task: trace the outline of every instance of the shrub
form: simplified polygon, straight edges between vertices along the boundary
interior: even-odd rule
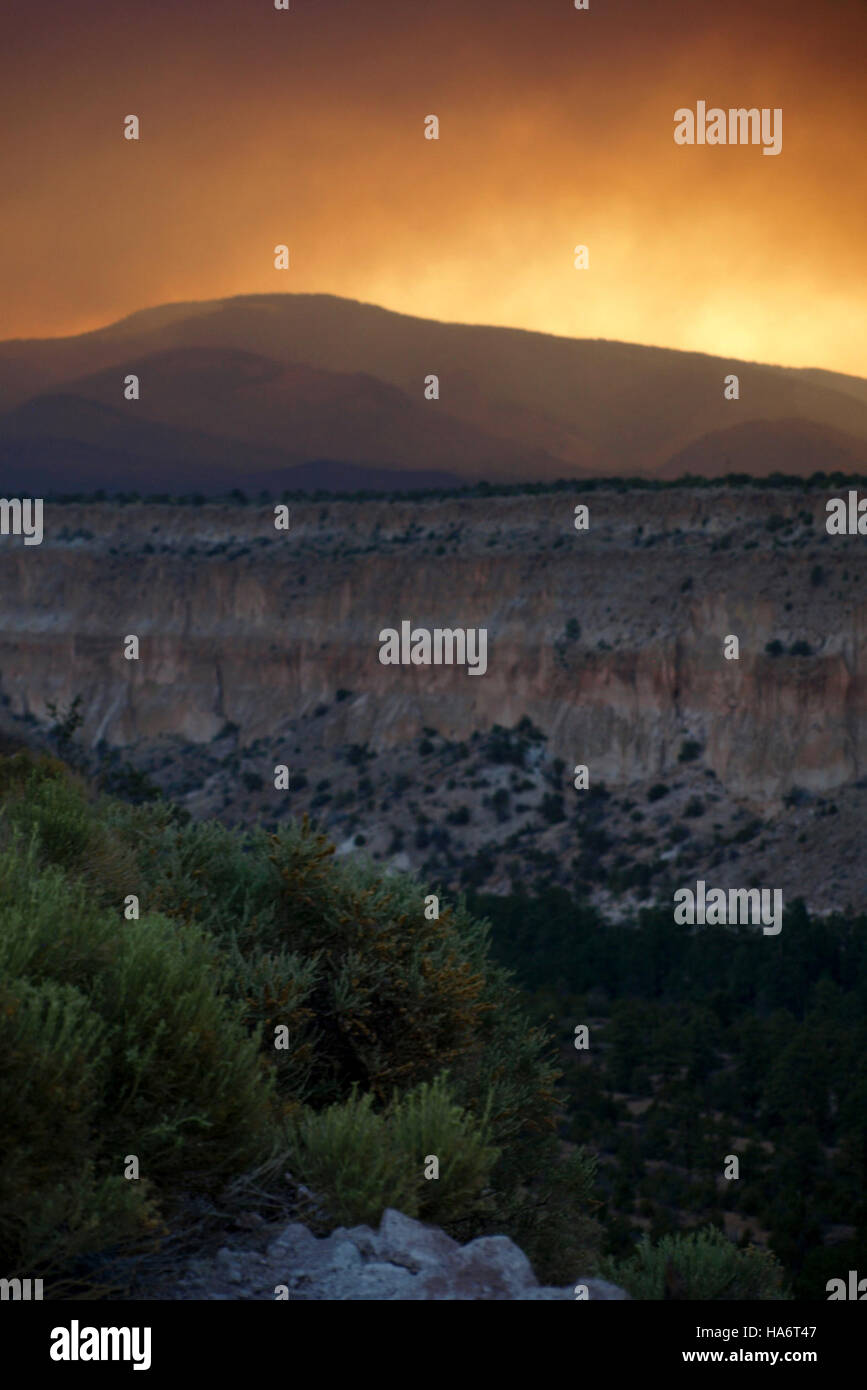
[[[0,984],[0,1046],[4,1062],[0,1075],[0,1111],[3,1117],[0,1139],[0,1247],[4,1256],[4,1275],[51,1275],[51,1262],[67,1260],[96,1245],[142,1233],[149,1215],[148,1183],[126,1183],[116,1157],[113,1174],[95,1171],[99,1144],[100,1097],[104,1087],[108,1050],[108,1030],[82,994],[72,986],[46,981],[39,985],[15,977]]]
[[[569,1279],[568,1254],[573,1231],[592,1244],[587,1192],[559,1153],[556,1045],[527,1019],[510,975],[490,958],[489,927],[458,901],[427,921],[422,884],[355,858],[335,861],[333,846],[304,820],[278,830],[233,831],[215,822],[185,823],[167,801],[135,805],[100,797],[56,760],[0,757],[0,973],[8,1012],[0,1018],[7,1072],[0,1088],[15,1143],[0,1150],[0,1240],[27,1275],[45,1255],[54,1265],[134,1238],[184,1209],[185,1193],[219,1194],[225,1183],[279,1152],[285,1125],[295,1126],[310,1153],[333,1154],[334,1132],[351,1121],[366,1152],[424,1149],[399,1171],[378,1157],[367,1186],[349,1172],[331,1181],[336,1201],[401,1204],[408,1170],[419,1211],[452,1224],[463,1239],[504,1229]],[[143,1180],[130,1184],[121,1176],[125,1154],[139,1156]],[[418,1177],[427,1152],[441,1158],[438,1183]],[[141,920],[125,921],[122,901],[132,891],[141,902]],[[286,1025],[289,1047],[275,1047],[277,1025]],[[355,1108],[320,1122],[316,1118],[351,1102]],[[546,1212],[561,1212],[549,1229]]]
[[[684,763],[694,761],[698,758],[702,750],[701,744],[695,740],[685,740],[682,744],[678,756],[678,763]]]
[[[666,1235],[654,1246],[645,1232],[632,1257],[619,1261],[604,1258],[599,1265],[602,1275],[625,1288],[636,1299],[661,1300],[668,1297],[696,1300],[776,1300],[785,1298],[782,1267],[771,1253],[753,1246],[741,1251],[719,1230],[709,1227],[696,1233]]]
[[[268,1155],[275,1131],[270,1127],[272,1078],[259,1055],[258,1038],[246,1035],[238,1008],[220,992],[220,965],[210,942],[191,926],[180,927],[156,915],[121,928],[120,944],[109,967],[95,983],[94,997],[101,1016],[111,1025],[112,1045],[103,1101],[107,1111],[101,1123],[107,1147],[138,1153],[143,1169],[159,1183],[188,1184],[198,1191],[215,1192],[223,1180]]]
[[[396,1097],[387,1116],[396,1149],[404,1155],[406,1163],[422,1174],[422,1162],[430,1155],[438,1156],[440,1163],[438,1180],[419,1178],[419,1215],[424,1219],[441,1225],[464,1220],[481,1210],[493,1167],[501,1152],[489,1142],[490,1092],[484,1109],[478,1117],[456,1104],[448,1086],[446,1074],[442,1072],[431,1084],[424,1082],[400,1099]]]
[[[80,869],[84,864],[86,852],[92,839],[92,824],[84,795],[77,784],[47,763],[34,768],[18,795],[7,805],[8,824],[20,828],[28,838],[37,834],[43,858],[48,862],[69,870]]]
[[[496,764],[511,764],[517,767],[523,767],[527,749],[526,739],[514,731],[506,729],[499,725],[495,724],[488,735],[486,742],[486,753],[489,760]]]
[[[55,1273],[75,1258],[153,1228],[161,1205],[168,1209],[183,1186],[213,1191],[227,1175],[271,1153],[278,1134],[271,1082],[259,1055],[258,1040],[246,1034],[239,1009],[221,990],[221,965],[210,942],[193,926],[149,915],[129,924],[119,915],[123,896],[116,894],[112,910],[101,904],[129,850],[90,815],[75,782],[63,786],[53,766],[32,773],[29,836],[9,821],[28,822],[14,799],[7,805],[0,854],[0,976],[5,980],[0,1018],[4,1062],[0,1090],[4,1129],[0,1162],[0,1245],[8,1262],[30,1274],[50,1258]],[[109,846],[84,873],[70,876],[84,844]],[[123,1158],[130,1152],[140,1158],[143,1179],[136,1184],[123,1179]],[[39,832],[47,830],[53,856],[68,866],[47,862]]]
[[[737,844],[747,843],[762,831],[762,822],[757,819],[753,819],[732,835],[730,843]]]
[[[291,1126],[288,1158],[293,1174],[309,1184],[323,1201],[330,1221],[342,1225],[377,1224],[384,1209],[392,1205],[411,1217],[417,1215],[415,1175],[390,1142],[385,1118],[373,1110],[373,1097],[369,1092],[360,1096],[354,1090],[348,1099],[318,1112],[304,1110]]]
[[[101,790],[111,795],[136,803],[156,800],[161,794],[159,787],[150,780],[144,772],[127,762],[118,767],[108,767],[100,774],[99,783]]]
[[[485,1194],[499,1151],[488,1143],[487,1112],[478,1119],[454,1102],[444,1072],[430,1084],[424,1083],[402,1096],[396,1093],[387,1109],[377,1114],[370,1093],[359,1096],[355,1087],[347,1100],[319,1112],[305,1111],[292,1123],[288,1161],[293,1171],[311,1185],[324,1203],[332,1222],[377,1225],[385,1208],[393,1207],[410,1216],[446,1225],[474,1218],[485,1206]],[[432,1155],[440,1159],[438,1179],[424,1178],[425,1161]]]
[[[648,794],[648,801],[652,803],[669,795],[670,789],[666,784],[658,783],[650,787]]]
[[[61,712],[55,702],[46,701],[46,710],[55,722],[51,730],[62,752],[68,753],[75,733],[84,721],[84,717],[81,713],[80,708],[83,699],[82,694],[77,694],[64,713]]]
[[[563,797],[560,793],[546,793],[543,797],[539,807],[540,815],[551,824],[566,820]]]
[[[594,1213],[599,1204],[595,1198],[596,1158],[578,1147],[565,1160],[554,1161],[553,1155],[525,1200],[517,1200],[513,1194],[497,1195],[498,1230],[507,1224],[513,1237],[530,1259],[539,1282],[557,1284],[573,1278],[577,1271],[592,1268],[596,1262],[601,1233]]]

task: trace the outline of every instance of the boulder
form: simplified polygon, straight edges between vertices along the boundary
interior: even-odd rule
[[[624,1290],[602,1280],[578,1277],[565,1287],[541,1287],[525,1254],[505,1235],[481,1237],[462,1246],[440,1230],[390,1209],[384,1213],[377,1231],[370,1227],[338,1228],[325,1238],[316,1238],[303,1224],[293,1222],[272,1238],[264,1252],[223,1246],[213,1261],[195,1260],[172,1290],[160,1290],[160,1298],[274,1300],[279,1286],[286,1289],[289,1301],[550,1300],[575,1300],[577,1286],[585,1286],[587,1300],[628,1299]]]

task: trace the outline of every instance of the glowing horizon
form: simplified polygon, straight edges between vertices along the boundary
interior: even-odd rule
[[[859,132],[867,122],[867,92],[859,76],[859,51],[867,47],[867,10],[850,0],[796,17],[781,0],[733,0],[723,22],[709,13],[684,14],[674,0],[650,8],[636,0],[577,12],[563,0],[481,0],[468,15],[455,0],[412,14],[395,0],[378,0],[360,12],[345,0],[242,14],[231,0],[153,3],[145,13],[88,0],[74,8],[52,1],[9,17],[10,40],[0,58],[6,133],[0,164],[6,197],[0,227],[3,308],[0,339],[61,338],[98,330],[144,308],[270,293],[331,294],[421,318],[634,344],[797,368],[814,367],[863,377],[867,368],[867,278],[863,275],[867,188]],[[709,105],[782,109],[782,149],[770,160],[753,146],[683,147],[673,140],[675,111],[706,100]],[[141,142],[124,141],[121,123],[129,111],[142,119]],[[273,270],[273,247],[290,245],[290,270]],[[427,113],[440,117],[439,141],[422,137]],[[589,246],[589,270],[573,268],[574,245]]]

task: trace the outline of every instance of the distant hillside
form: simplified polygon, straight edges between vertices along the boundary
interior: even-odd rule
[[[146,309],[102,330],[65,339],[0,343],[0,479],[7,488],[23,475],[31,488],[134,487],[171,477],[174,487],[218,491],[235,486],[294,486],[290,470],[324,459],[339,460],[359,487],[374,486],[369,470],[401,473],[403,486],[420,485],[420,473],[470,481],[543,481],[565,476],[720,474],[734,471],[762,477],[772,472],[867,471],[867,380],[826,371],[788,369],[699,354],[597,340],[566,339],[526,331],[432,322],[327,295],[262,295]],[[128,372],[140,376],[141,400],[125,401],[122,385]],[[724,400],[724,378],[734,372],[740,379],[740,400]],[[426,399],[425,382],[436,375],[440,399]],[[333,486],[327,473],[317,473],[317,486]]]

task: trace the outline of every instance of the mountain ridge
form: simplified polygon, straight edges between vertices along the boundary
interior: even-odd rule
[[[139,418],[212,436],[214,482],[241,485],[248,464],[233,447],[278,449],[275,471],[328,456],[351,466],[454,473],[468,482],[532,482],[567,476],[670,476],[686,455],[692,472],[714,477],[719,471],[763,476],[779,470],[803,474],[828,470],[829,454],[853,472],[867,465],[867,380],[817,369],[787,368],[668,348],[542,334],[537,331],[431,321],[334,295],[247,295],[144,309],[100,329],[62,339],[11,340],[0,344],[0,455],[5,465],[20,433],[20,410],[29,403],[36,418],[43,398],[73,394],[110,404],[114,391],[120,426],[128,415],[128,453],[137,457],[135,431]],[[105,447],[106,439],[44,428],[28,431],[61,445]],[[131,373],[140,378],[140,400],[124,401],[124,382]],[[739,400],[725,400],[723,383],[733,374],[739,377]],[[183,439],[168,448],[183,485]],[[716,458],[713,441],[728,430],[726,466]],[[231,477],[218,478],[225,457]]]

